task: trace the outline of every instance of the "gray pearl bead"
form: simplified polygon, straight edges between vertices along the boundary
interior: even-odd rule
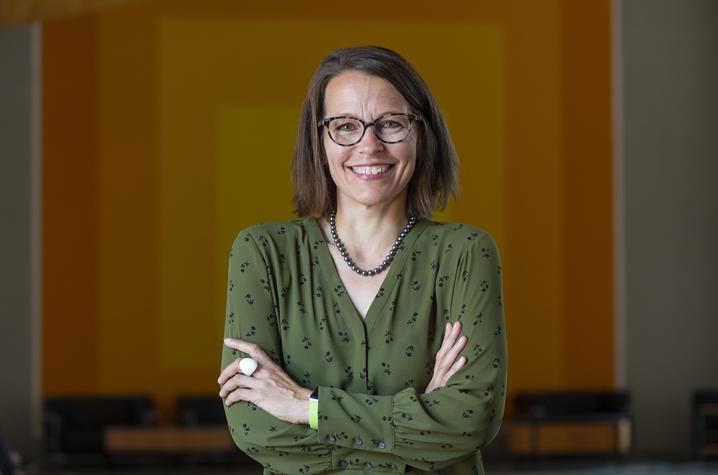
[[[416,217],[412,216],[402,230],[392,246],[388,255],[383,260],[381,264],[373,269],[369,270],[362,269],[353,262],[346,250],[345,246],[339,238],[336,229],[336,210],[332,210],[329,217],[330,229],[330,233],[340,253],[344,260],[351,269],[363,276],[373,276],[383,271],[389,266],[399,249],[403,249],[403,240],[409,232],[416,221]]]

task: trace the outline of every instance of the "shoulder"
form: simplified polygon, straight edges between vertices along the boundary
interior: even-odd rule
[[[481,275],[483,280],[488,281],[494,278],[500,278],[501,272],[501,256],[497,245],[491,233],[487,230],[472,224],[455,222],[440,222],[430,221],[425,233],[425,245],[430,251],[432,258],[438,267],[438,273],[444,280],[453,278],[454,282],[467,283],[469,275]]]
[[[266,221],[257,223],[246,227],[240,230],[238,235],[248,235],[255,238],[259,238],[260,236],[264,236],[268,238],[272,236],[283,236],[295,234],[304,229],[305,225],[305,220],[278,220],[274,221]]]
[[[424,233],[425,239],[434,244],[459,250],[464,250],[474,248],[481,245],[496,247],[495,242],[489,231],[477,226],[471,224],[449,221],[435,221],[429,220]]]
[[[241,229],[237,234],[232,247],[241,246],[245,246],[252,243],[260,250],[274,249],[281,250],[296,246],[303,238],[307,233],[307,219],[295,219],[291,220],[284,220],[266,221],[247,226]]]

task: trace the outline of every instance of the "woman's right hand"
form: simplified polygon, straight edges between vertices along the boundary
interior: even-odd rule
[[[457,339],[461,330],[461,322],[456,321],[453,325],[448,322],[446,324],[442,344],[436,356],[432,378],[426,388],[425,393],[429,393],[438,388],[445,386],[447,380],[461,368],[466,362],[465,356],[457,357],[467,343],[467,336],[462,336]]]

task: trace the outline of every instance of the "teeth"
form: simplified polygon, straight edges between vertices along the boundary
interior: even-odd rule
[[[374,175],[386,172],[390,166],[379,166],[377,167],[354,167],[352,168],[356,173],[366,175]]]

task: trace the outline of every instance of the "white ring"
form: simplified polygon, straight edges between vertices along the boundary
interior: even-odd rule
[[[258,364],[254,359],[250,358],[242,358],[239,363],[239,368],[242,373],[247,376],[251,376],[257,368]]]

